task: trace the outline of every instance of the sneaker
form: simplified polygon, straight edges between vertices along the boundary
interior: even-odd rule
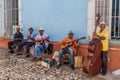
[[[27,53],[26,58],[31,56],[28,54]]]
[[[15,55],[22,55],[22,52],[17,52],[19,53]]]
[[[60,64],[58,64],[56,68],[58,69],[63,65]]]
[[[74,65],[69,66],[71,67],[71,70],[74,70],[74,68],[75,70]]]

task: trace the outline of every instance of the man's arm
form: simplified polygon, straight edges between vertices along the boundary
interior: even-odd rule
[[[13,40],[16,40],[15,35],[14,33],[13,36]]]
[[[78,40],[77,41],[75,37],[74,41],[75,39],[74,46],[75,47],[77,47],[75,48],[79,47]]]
[[[104,40],[107,39],[103,36],[100,36],[96,34],[98,33],[94,32],[93,35],[94,38],[99,38],[100,40]]]
[[[103,36],[99,36],[97,37],[101,40],[105,40],[107,38]]]
[[[20,37],[21,38],[16,38],[16,40],[22,40],[23,38],[23,34],[21,32]]]
[[[42,40],[45,40],[49,42],[50,42],[49,38],[51,38],[46,34],[44,34],[45,38]]]
[[[93,35],[101,40],[103,40],[108,39],[109,35],[109,33],[107,32],[102,36],[97,35],[97,33],[93,33],[95,34]]]
[[[34,41],[36,36],[34,33],[31,39]]]
[[[59,42],[59,44],[60,46],[64,44],[63,43],[67,40],[65,38]]]
[[[35,37],[35,41],[37,41],[39,36],[38,35]]]
[[[49,36],[46,36],[44,40],[49,40]]]

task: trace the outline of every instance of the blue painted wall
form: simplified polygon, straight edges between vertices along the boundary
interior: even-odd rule
[[[73,31],[76,37],[85,36],[87,35],[87,4],[88,4],[87,0],[22,0],[22,15],[23,25],[25,28],[25,32],[30,26],[34,27],[36,33],[38,33],[38,31],[39,27],[43,27],[48,35],[50,35],[51,39],[52,40],[57,41],[62,39],[66,36],[69,31]]]

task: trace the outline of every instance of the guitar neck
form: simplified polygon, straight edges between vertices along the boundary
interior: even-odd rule
[[[83,38],[79,38],[71,42],[73,42],[78,41],[82,39],[85,39],[87,37],[81,37]]]

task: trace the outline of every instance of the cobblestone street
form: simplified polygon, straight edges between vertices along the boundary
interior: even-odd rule
[[[87,74],[83,73],[81,69],[76,69],[73,71],[67,66],[63,66],[62,68],[58,69],[57,69],[54,67],[50,69],[47,69],[41,66],[37,66],[35,62],[32,62],[32,58],[27,58],[27,59],[23,56],[25,55],[20,56],[16,56],[15,54],[12,55],[7,53],[7,50],[3,49],[0,48],[0,80],[109,80],[109,79],[98,77],[100,76],[92,77],[88,76]],[[116,79],[116,80],[120,80],[118,79],[120,78]]]

